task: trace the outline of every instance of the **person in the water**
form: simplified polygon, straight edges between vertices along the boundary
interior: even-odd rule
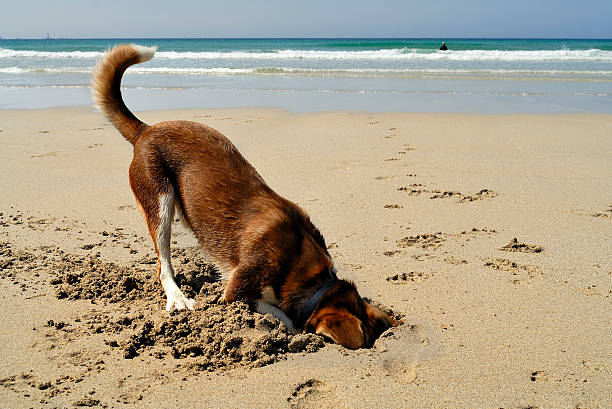
[[[441,46],[440,49],[441,50],[445,51],[448,50],[448,49],[444,41],[443,41]]]

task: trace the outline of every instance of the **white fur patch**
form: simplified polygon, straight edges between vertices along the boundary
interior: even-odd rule
[[[295,334],[298,332],[294,326],[292,321],[286,314],[286,313],[275,306],[271,305],[259,300],[257,303],[256,310],[258,313],[265,314],[270,314],[284,323],[287,327],[291,333]]]
[[[170,311],[174,308],[181,310],[187,308],[192,311],[196,303],[194,299],[190,299],[185,296],[180,289],[176,288],[176,290],[170,293],[167,297],[166,311]]]
[[[180,309],[188,308],[193,309],[195,301],[186,297],[178,287],[175,280],[173,269],[171,265],[171,254],[170,249],[171,227],[175,208],[173,188],[170,188],[170,191],[159,198],[159,216],[160,222],[156,232],[160,266],[160,280],[166,294],[167,298],[166,310],[169,311],[173,308]]]
[[[157,46],[149,47],[142,46],[134,44],[131,44],[132,48],[138,53],[142,63],[151,60],[157,50]]]

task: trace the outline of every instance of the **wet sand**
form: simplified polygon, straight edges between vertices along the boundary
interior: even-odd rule
[[[611,407],[610,389],[612,241],[612,116],[587,114],[555,115],[374,114],[338,112],[303,114],[267,109],[154,111],[138,114],[148,124],[177,118],[203,122],[225,133],[277,192],[303,206],[324,235],[341,277],[355,281],[362,294],[402,316],[405,324],[384,334],[370,350],[349,351],[313,335],[291,335],[277,320],[248,311],[243,304],[223,305],[215,269],[189,232],[176,222],[173,232],[174,262],[182,288],[197,299],[196,311],[166,313],[162,289],[157,281],[154,251],[126,179],[132,148],[98,112],[88,108],[0,111],[0,189],[0,295],[3,305],[0,315],[0,404],[7,407],[286,407],[291,408],[416,407]]]

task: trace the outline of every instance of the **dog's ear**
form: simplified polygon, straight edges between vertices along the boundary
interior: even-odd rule
[[[381,334],[389,328],[397,326],[398,322],[392,317],[387,314],[376,307],[364,301],[366,312],[368,317],[368,321],[367,325],[369,330],[371,331],[372,339],[373,340],[377,339]]]
[[[357,349],[366,345],[366,335],[362,328],[361,321],[356,317],[346,311],[330,307],[321,312],[321,314],[317,314],[320,318],[316,318],[308,323],[315,333],[332,339],[335,343],[339,344],[349,349]]]

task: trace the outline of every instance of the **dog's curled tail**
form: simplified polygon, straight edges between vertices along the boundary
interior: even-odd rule
[[[94,99],[97,105],[107,118],[130,143],[134,144],[138,136],[147,125],[141,121],[128,109],[123,101],[120,88],[122,76],[126,69],[132,65],[149,61],[155,53],[158,47],[145,47],[132,44],[122,44],[109,49],[104,57],[98,64],[93,75],[92,86]]]

